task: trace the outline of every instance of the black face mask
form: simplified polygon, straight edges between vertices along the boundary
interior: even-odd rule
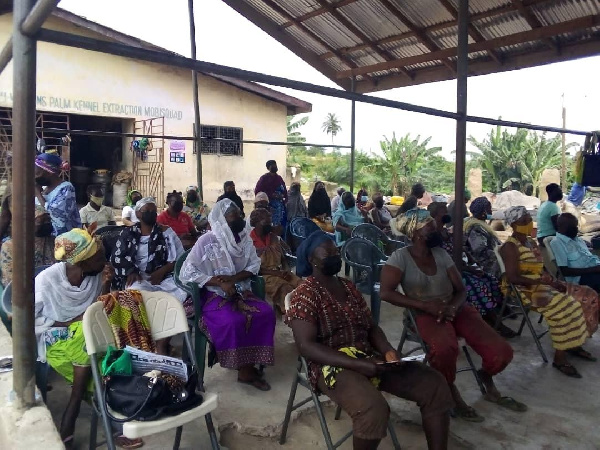
[[[450,215],[448,214],[445,215],[441,217],[443,218],[441,219],[443,224],[448,224],[452,222],[452,219]]]
[[[50,184],[50,180],[45,176],[39,176],[41,177],[36,177],[35,180],[36,184],[44,186],[46,186]]]
[[[241,218],[241,217],[228,224],[230,228],[233,233],[237,234],[241,233],[244,229],[246,225],[246,224],[245,220]]]
[[[352,200],[345,203],[344,204],[348,210],[349,209],[354,208],[356,206],[356,202],[353,200]]]
[[[236,197],[236,192],[234,191],[228,191],[223,194],[223,197],[228,199],[232,199]]]
[[[156,211],[145,211],[147,212],[142,212],[141,217],[141,221],[150,226],[154,226],[156,223],[157,219],[157,215],[158,215]]]
[[[378,200],[374,202],[375,206],[378,208],[382,208],[384,205],[384,201],[382,200]]]
[[[263,235],[265,235],[265,236],[269,234],[273,231],[273,226],[270,224],[263,226]]]
[[[432,248],[439,247],[443,242],[443,238],[440,232],[436,231],[435,231],[427,235],[425,243],[428,248]]]
[[[45,222],[47,223],[43,223],[38,226],[35,232],[35,236],[38,237],[47,237],[53,234],[53,226],[51,222]]]
[[[566,229],[564,235],[572,239],[575,239],[577,236],[579,231],[577,226],[571,226]]]
[[[135,197],[133,198],[132,199],[132,203],[134,207],[138,201],[142,199],[141,197]]]
[[[340,255],[332,255],[327,257],[323,260],[323,264],[321,270],[322,274],[326,276],[334,276],[338,274],[342,268],[342,259]]]
[[[183,209],[183,205],[184,207],[183,201],[175,201],[177,202],[173,202],[172,206],[171,206],[173,211],[177,213],[180,213]]]
[[[195,195],[191,194],[187,196],[187,202],[190,203],[195,203],[198,199],[199,198]]]

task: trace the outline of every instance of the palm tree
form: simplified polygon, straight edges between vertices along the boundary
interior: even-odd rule
[[[426,166],[428,160],[441,151],[441,147],[428,147],[431,136],[420,143],[420,135],[413,139],[409,133],[398,140],[394,132],[391,140],[384,135],[384,140],[380,141],[380,146],[383,153],[383,157],[379,157],[374,160],[371,170],[377,172],[381,178],[389,179],[392,190],[394,194],[401,194],[407,192],[412,184],[417,181],[416,178],[419,171]]]
[[[292,122],[292,116],[287,116],[287,143],[305,143],[306,139],[298,129],[306,124],[309,120],[309,116],[305,116],[298,119]]]
[[[322,131],[329,135],[331,134],[332,141],[332,145],[335,137],[342,129],[340,122],[335,113],[328,113],[326,118],[322,125]]]

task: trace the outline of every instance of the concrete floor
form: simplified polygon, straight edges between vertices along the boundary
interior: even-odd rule
[[[529,411],[525,413],[514,413],[483,400],[471,373],[458,374],[457,381],[463,395],[486,419],[482,424],[475,424],[452,419],[450,449],[600,449],[600,428],[598,424],[598,397],[600,364],[573,360],[584,379],[568,378],[543,362],[529,333],[525,330],[522,337],[511,340],[516,357],[506,370],[495,379],[502,394],[511,396],[529,405]],[[226,448],[252,450],[325,448],[319,424],[313,408],[304,409],[289,426],[287,443],[282,448],[277,442],[284,414],[297,357],[290,330],[279,321],[276,332],[276,366],[267,370],[266,377],[273,389],[265,393],[236,382],[236,373],[219,367],[207,369],[206,388],[219,394],[219,407],[212,416],[220,432],[221,443]],[[397,434],[403,449],[425,449],[426,445],[420,425],[420,414],[415,405],[400,399],[389,398]],[[182,449],[210,448],[205,425],[202,420],[184,427]],[[57,425],[69,395],[69,387],[55,374],[51,379],[54,389],[48,396],[49,405]],[[384,304],[382,308],[382,327],[393,344],[399,343],[402,315],[400,309]],[[90,412],[88,405],[83,405],[77,427],[76,448],[86,449]],[[345,413],[339,422],[333,420],[334,407],[326,407],[326,413],[334,441],[352,427]],[[174,431],[146,438],[146,450],[171,448]],[[600,356],[600,340],[596,335],[585,347],[594,354]],[[547,336],[541,340],[550,360],[552,356],[551,339]],[[387,437],[379,448],[392,449],[391,442]],[[307,391],[299,387],[298,396],[303,398]],[[508,326],[517,326],[517,321],[507,321]],[[340,448],[351,449],[350,441]],[[460,356],[459,367],[467,362]],[[477,367],[480,361],[472,351]]]

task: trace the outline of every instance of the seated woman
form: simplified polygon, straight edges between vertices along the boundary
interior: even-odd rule
[[[336,244],[341,247],[344,242],[350,238],[352,233],[353,228],[365,222],[364,216],[359,211],[356,205],[354,197],[351,192],[344,192],[343,194],[337,210],[333,215],[333,225],[335,229]]]
[[[222,367],[238,370],[238,381],[252,386],[262,391],[270,391],[270,386],[263,378],[254,365],[274,365],[274,343],[275,315],[272,307],[266,302],[253,295],[251,291],[251,277],[259,273],[261,262],[250,238],[251,227],[241,216],[241,211],[229,198],[218,202],[213,208],[209,216],[211,231],[201,236],[191,251],[183,265],[180,274],[180,281],[197,283],[203,290],[202,298],[203,312],[199,326],[215,347],[218,360]]]
[[[271,299],[275,307],[279,309],[282,314],[285,310],[284,300],[286,295],[294,289],[301,283],[301,279],[292,273],[286,259],[286,253],[290,253],[289,248],[279,236],[273,232],[272,220],[270,212],[265,209],[256,209],[251,213],[250,220],[250,225],[254,228],[250,234],[252,240],[256,249],[257,255],[261,258],[260,274],[265,279],[266,291],[267,297]]]
[[[148,197],[136,202],[135,210],[139,223],[122,230],[119,236],[111,255],[111,263],[115,270],[115,278],[114,285],[117,290],[130,289],[148,291],[161,291],[169,293],[183,303],[187,297],[187,293],[176,286],[173,276],[173,272],[175,261],[184,251],[180,240],[171,228],[157,224],[157,207],[153,198]]]
[[[370,210],[369,215],[371,219],[373,224],[379,228],[387,234],[391,234],[390,223],[392,216],[390,211],[384,206],[384,202],[383,195],[379,193],[374,194],[372,198],[374,207]]]
[[[210,212],[210,207],[204,203],[201,197],[197,186],[189,186],[186,191],[186,202],[183,211],[190,216],[195,227],[203,233],[208,224],[208,215]]]
[[[482,368],[478,373],[487,390],[485,399],[512,410],[520,412],[527,410],[526,406],[509,397],[502,396],[494,384],[492,377],[503,371],[513,358],[513,349],[492,327],[485,323],[474,307],[466,302],[466,291],[459,272],[447,252],[439,247],[442,239],[433,219],[427,210],[414,209],[405,213],[401,220],[402,232],[412,240],[412,246],[399,249],[389,258],[381,276],[381,299],[397,306],[411,309],[415,313],[418,332],[427,346],[428,358],[431,366],[443,374],[447,381],[456,405],[455,413],[466,421],[480,422],[485,419],[463,400],[455,384],[458,349],[457,336],[464,338],[467,343],[482,359]],[[397,292],[400,284],[404,293]]]
[[[486,322],[494,328],[498,317],[497,311],[502,303],[504,296],[501,290],[499,280],[495,277],[484,272],[474,261],[470,256],[468,252],[463,252],[463,258],[467,259],[468,264],[463,263],[460,269],[461,276],[467,292],[467,302],[477,309],[477,310]],[[445,225],[451,221],[446,202],[432,202],[427,208],[430,214],[435,221],[437,229],[441,234],[443,241],[441,246],[452,257],[454,248],[453,241],[453,236]],[[507,338],[514,338],[518,334],[502,323],[498,331],[501,336]]]
[[[40,361],[46,361],[72,385],[71,395],[62,417],[60,428],[60,435],[67,448],[71,448],[77,419],[82,401],[90,386],[91,376],[90,361],[84,347],[85,343],[82,324],[82,317],[87,307],[101,295],[109,292],[112,279],[112,269],[106,265],[105,253],[101,243],[84,230],[76,228],[56,238],[55,249],[55,257],[58,262],[39,274],[35,280],[35,331],[38,343],[38,357]]]
[[[507,281],[517,286],[523,302],[544,316],[548,324],[555,352],[553,366],[565,375],[576,378],[582,378],[577,369],[567,361],[567,353],[589,361],[597,360],[581,347],[589,336],[584,314],[580,303],[566,293],[566,286],[543,272],[543,261],[538,245],[530,235],[534,225],[531,217],[524,206],[515,206],[505,211],[505,221],[514,231],[500,249],[500,254],[504,262],[506,270],[503,289],[508,290]]]
[[[490,201],[485,197],[478,197],[471,202],[470,209],[472,216],[464,221],[463,227],[466,251],[483,271],[499,279],[501,275],[495,251],[496,247],[500,245],[500,241],[495,232],[485,221],[491,218],[492,208]]]
[[[434,370],[419,362],[408,362],[385,366],[377,363],[385,361],[398,362],[399,357],[379,326],[375,325],[370,312],[362,296],[350,281],[336,276],[343,264],[339,251],[331,237],[321,231],[315,231],[298,247],[298,275],[309,277],[293,293],[290,307],[286,314],[286,323],[291,326],[298,350],[308,361],[309,380],[313,388],[325,394],[349,414],[353,421],[353,437],[354,449],[376,449],[386,433],[390,409],[381,391],[416,402],[420,408],[429,449],[446,449],[449,425],[449,411],[454,404],[444,378]]]
[[[254,209],[263,209],[270,210],[269,202],[269,198],[266,193],[262,192],[258,192],[255,196],[254,203]]]
[[[332,215],[331,205],[331,201],[327,193],[324,182],[316,181],[313,191],[308,201],[308,216],[324,231],[332,233],[334,231],[330,219]]]
[[[128,193],[127,200],[127,205],[123,208],[122,213],[122,221],[123,225],[127,226],[131,226],[139,222],[134,210],[136,203],[143,198],[142,194],[138,190],[133,190]]]
[[[194,244],[199,234],[192,220],[188,214],[183,211],[183,197],[181,192],[173,191],[167,195],[166,201],[167,209],[158,215],[157,219],[157,223],[164,226],[170,227],[180,239],[185,250],[190,249]]]

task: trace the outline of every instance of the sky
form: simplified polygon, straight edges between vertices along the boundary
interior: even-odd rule
[[[582,130],[598,129],[595,106],[600,99],[600,93],[593,89],[600,69],[600,56],[516,71],[468,78],[468,114],[557,127],[562,126],[563,94],[567,115],[567,128]],[[200,60],[337,88],[334,83],[220,0],[195,1],[197,56]],[[88,19],[184,55],[190,56],[187,0],[62,0],[59,6]],[[431,136],[430,145],[442,147],[443,155],[450,159],[455,146],[455,121],[366,104],[356,103],[356,146],[360,150],[379,152],[379,141],[385,136],[420,135],[422,139]],[[327,145],[332,140],[320,129],[327,113],[335,113],[341,121],[342,130],[334,140],[337,145],[350,145],[350,102],[287,89],[274,88],[314,104],[308,124],[301,129],[308,142]],[[452,111],[456,110],[456,81],[446,81],[400,88],[371,95]],[[492,125],[468,124],[467,133],[480,141],[491,131]],[[583,137],[567,136],[567,142],[583,143]]]

